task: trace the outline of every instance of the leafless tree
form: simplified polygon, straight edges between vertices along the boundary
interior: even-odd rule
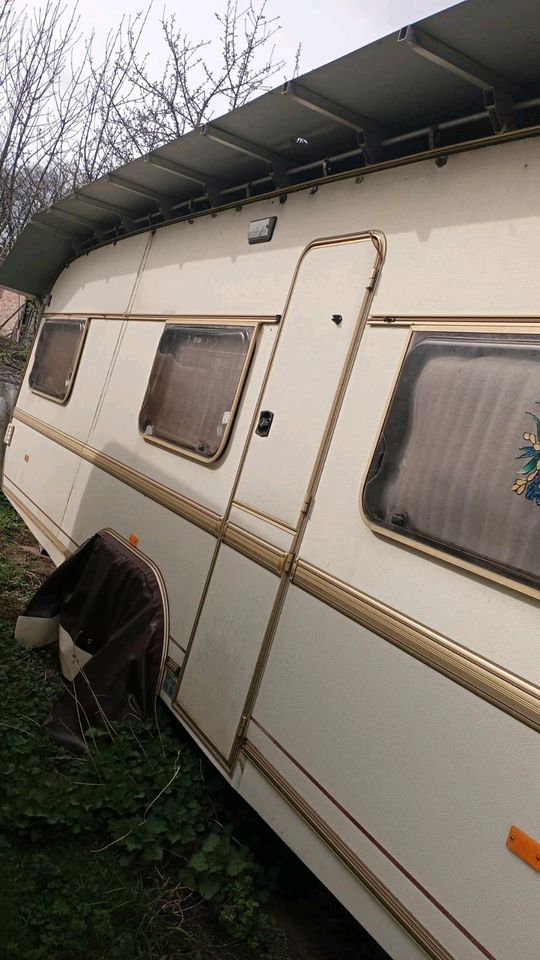
[[[247,0],[241,7],[237,0],[227,0],[223,12],[215,14],[217,31],[214,39],[193,40],[179,27],[176,15],[165,10],[160,19],[163,56],[151,56],[143,50],[144,28],[151,14],[151,7],[129,19],[108,41],[104,60],[97,70],[90,52],[93,77],[91,90],[92,102],[87,117],[86,151],[83,166],[86,175],[93,178],[108,167],[128,161],[159,146],[206,121],[219,110],[230,110],[244,104],[258,92],[268,89],[270,82],[285,66],[285,60],[276,59],[274,40],[280,28],[279,17],[267,17],[267,0]]]
[[[81,118],[81,76],[84,65],[74,66],[73,53],[76,45],[77,17],[75,10],[69,13],[59,0],[46,0],[44,6],[31,13],[17,14],[12,0],[0,0],[0,249],[8,247],[34,210],[56,198],[65,187],[64,174],[70,162],[77,127]]]
[[[210,119],[217,112],[241,106],[258,92],[266,89],[286,63],[276,58],[275,39],[280,26],[277,17],[267,16],[267,0],[225,0],[224,10],[216,14],[216,37],[192,40],[179,25],[175,14],[164,10],[159,21],[164,54],[144,52],[145,29],[152,15],[152,5],[121,22],[100,51],[94,37],[80,38],[77,8],[56,0],[45,0],[44,5],[33,13],[17,14],[13,0],[0,0],[0,254],[8,250],[19,231],[34,213],[84,183],[106,174],[110,169],[149,151]]]

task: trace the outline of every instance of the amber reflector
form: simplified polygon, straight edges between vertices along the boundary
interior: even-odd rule
[[[510,828],[506,846],[514,853],[537,871],[540,871],[540,844],[531,838],[518,828],[515,825]]]
[[[133,546],[137,546],[137,545],[139,541],[139,537],[135,533],[131,533],[129,537],[129,543]]]

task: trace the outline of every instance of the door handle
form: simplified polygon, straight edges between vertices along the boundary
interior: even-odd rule
[[[270,411],[261,411],[258,423],[256,430],[256,434],[262,437],[267,437],[270,431],[274,416],[274,413]]]

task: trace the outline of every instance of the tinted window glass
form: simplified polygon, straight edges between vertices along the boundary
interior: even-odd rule
[[[368,519],[388,530],[535,586],[540,586],[540,337],[512,335],[431,333],[414,335],[401,371],[364,489],[363,504]]]
[[[165,330],[160,341],[139,419],[139,428],[146,437],[161,440],[192,452],[198,456],[207,459],[215,458],[224,443],[234,411],[233,407],[239,390],[254,329],[234,326],[186,325],[169,325]]]
[[[80,321],[46,320],[42,328],[37,345],[33,364],[29,377],[31,389],[63,402],[68,396],[76,370],[86,322]]]

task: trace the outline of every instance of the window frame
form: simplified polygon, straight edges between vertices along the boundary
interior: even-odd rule
[[[455,317],[449,318],[399,317],[393,315],[391,319],[372,317],[367,326],[380,328],[405,327],[409,328],[409,335],[399,357],[397,367],[361,480],[358,500],[361,519],[371,532],[406,547],[410,550],[436,559],[448,565],[471,573],[482,579],[508,588],[536,599],[540,599],[540,588],[487,566],[433,545],[397,532],[372,519],[368,514],[364,505],[365,490],[371,466],[382,435],[415,334],[420,333],[426,334],[435,333],[508,334],[540,336],[540,317],[525,318]]]
[[[247,318],[227,318],[219,317],[191,318],[183,317],[179,319],[166,320],[162,328],[154,355],[143,399],[139,410],[137,422],[138,433],[143,440],[149,443],[163,448],[175,454],[208,466],[212,465],[221,458],[228,444],[230,435],[236,420],[236,415],[238,410],[257,343],[261,324],[259,320]],[[223,328],[238,327],[244,330],[251,330],[252,334],[244,360],[232,402],[229,417],[224,429],[220,444],[212,457],[205,457],[195,451],[154,435],[150,435],[143,432],[140,427],[140,418],[150,386],[152,373],[162,339],[169,327],[185,327],[189,328],[206,327]]]
[[[28,385],[31,392],[48,400],[63,406],[67,404],[71,396],[90,324],[91,317],[77,317],[45,316],[39,328],[35,343],[35,348],[31,357],[32,365],[29,364],[28,379]],[[45,328],[46,324],[51,322],[56,323],[73,323],[82,324],[82,330],[74,360],[73,366],[64,397],[60,398],[56,397],[51,394],[32,386],[30,379],[36,362],[40,339]]]

